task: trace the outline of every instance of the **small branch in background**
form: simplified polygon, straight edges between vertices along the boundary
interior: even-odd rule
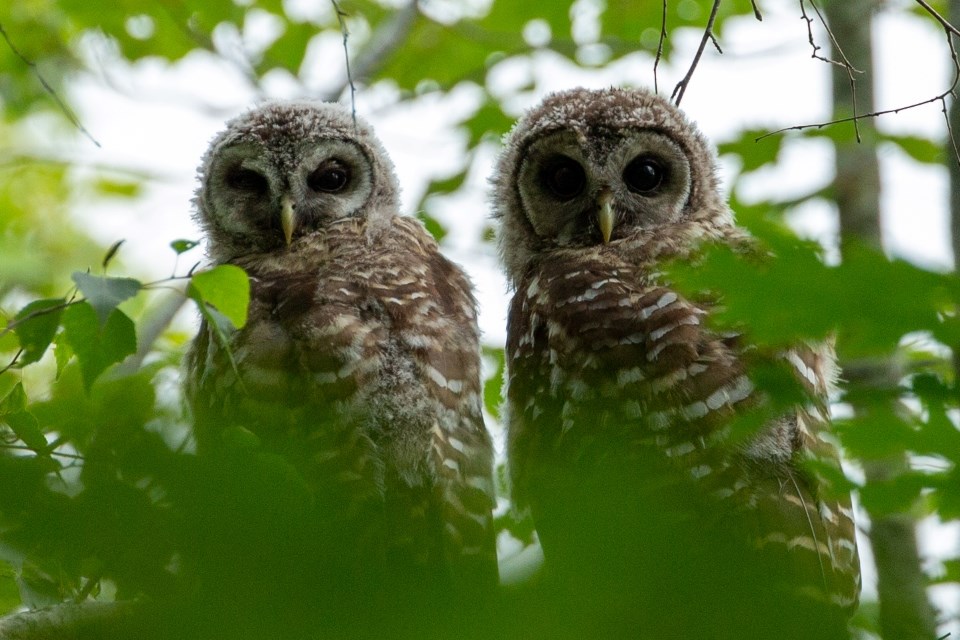
[[[71,123],[95,145],[99,148],[101,145],[83,125],[75,114],[60,97],[57,93],[40,72],[36,63],[25,56],[16,48],[2,24],[0,24],[0,34],[13,54],[29,67],[44,89],[56,103],[65,116],[69,119]]]
[[[338,12],[338,17],[345,40],[344,50],[347,63],[347,82],[323,97],[324,101],[335,101],[345,89],[350,88],[352,101],[355,93],[354,78],[362,80],[376,74],[390,59],[395,51],[404,44],[419,14],[419,0],[410,0],[407,4],[392,14],[390,18],[382,21],[371,37],[365,48],[359,52],[355,60],[351,63],[346,47],[346,40],[349,36],[342,15]]]
[[[707,42],[712,42],[719,52],[723,53],[713,33],[713,29],[716,19],[721,0],[714,0],[710,15],[698,48],[690,67],[682,80],[677,84],[672,93],[670,98],[674,100],[675,105],[679,106],[686,90],[698,65],[706,46]]]
[[[857,123],[861,120],[898,113],[937,102],[940,102],[947,124],[947,129],[951,147],[958,163],[960,163],[960,151],[948,115],[946,98],[954,93],[960,81],[960,56],[953,42],[952,35],[960,34],[960,32],[922,0],[916,0],[943,26],[954,67],[954,78],[949,88],[934,97],[899,107],[862,114],[821,122],[791,126],[769,132],[754,139],[755,143],[771,136],[789,131],[799,131],[813,128],[820,129],[828,126],[849,122]],[[809,41],[814,50],[812,57],[845,68],[850,79],[854,105],[856,98],[854,79],[852,73],[862,73],[852,66],[840,49],[832,33],[821,16],[821,21],[827,29],[835,48],[839,51],[842,61],[830,59],[818,54],[820,47],[814,43],[811,27],[812,20],[803,12],[803,19],[807,21]],[[857,128],[857,141],[861,142],[859,130]],[[801,11],[804,11],[804,0],[801,0]]]
[[[390,19],[384,20],[380,27],[374,32],[365,48],[359,52],[353,65],[353,76],[361,80],[377,73],[386,63],[397,49],[404,44],[419,14],[419,0],[410,0],[407,4],[393,14]]]
[[[758,21],[762,22],[763,18],[762,14],[757,4],[756,0],[751,0],[751,4],[754,12],[755,17]]]
[[[356,90],[351,69],[350,56],[348,47],[349,33],[345,20],[346,14],[342,10],[338,0],[330,0],[336,14],[341,29],[346,69],[347,81],[350,90],[351,106],[351,113],[355,129],[357,127],[356,112],[356,102],[355,98]]]
[[[654,89],[655,93],[659,93],[658,88],[658,77],[657,73],[659,64],[662,58],[664,43],[667,36],[666,22],[667,12],[667,0],[663,0],[662,5],[662,16],[661,25],[657,50],[653,68]]]
[[[804,0],[800,0],[801,15],[806,24],[808,36],[808,41],[812,48],[811,57],[829,64],[835,65],[844,69],[847,75],[851,93],[854,116],[853,121],[857,143],[862,142],[857,117],[857,99],[856,84],[854,73],[862,73],[854,68],[847,58],[824,17],[813,0],[810,3],[829,37],[834,50],[838,53],[842,61],[837,60],[823,56],[818,52],[822,49],[815,41],[812,27],[813,19],[807,15]]]
[[[156,306],[141,324],[138,330],[138,347],[137,352],[126,359],[118,368],[118,372],[122,375],[132,374],[139,369],[161,335],[170,325],[176,315],[186,303],[188,299],[182,291],[175,290]]]
[[[960,37],[960,30],[944,18],[933,8],[929,4],[923,0],[916,0],[919,5],[938,21],[948,34],[952,34]]]

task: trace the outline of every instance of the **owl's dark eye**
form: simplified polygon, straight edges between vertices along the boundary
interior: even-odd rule
[[[264,194],[270,189],[266,178],[260,173],[254,170],[238,166],[230,169],[227,174],[226,179],[228,184],[231,188],[257,194]]]
[[[333,193],[341,191],[348,183],[350,179],[350,172],[348,166],[338,159],[331,159],[323,162],[307,177],[307,184],[311,190],[329,193]]]
[[[666,176],[666,170],[660,162],[653,158],[641,156],[631,161],[623,171],[623,180],[631,191],[641,194],[649,194],[658,188],[663,182]]]
[[[543,184],[553,195],[562,200],[570,200],[581,194],[586,184],[585,172],[580,164],[571,158],[564,156],[559,156],[546,163],[540,175]]]

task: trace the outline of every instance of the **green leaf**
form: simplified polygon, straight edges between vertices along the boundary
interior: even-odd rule
[[[504,350],[501,348],[495,348],[485,347],[483,350],[485,356],[493,358],[496,364],[496,369],[494,373],[491,377],[484,381],[484,404],[487,411],[498,420],[502,417],[500,411],[502,402],[501,393],[503,386],[505,367],[505,361]]]
[[[447,234],[446,230],[440,222],[422,210],[415,215],[420,220],[438,243],[442,241]]]
[[[19,590],[16,580],[16,572],[7,562],[0,562],[0,615],[5,615],[12,612],[16,609],[21,606],[21,602]]]
[[[184,253],[194,248],[199,245],[198,241],[179,239],[170,243],[171,248],[179,255]]]
[[[14,319],[15,325],[14,329],[23,350],[19,360],[21,366],[37,361],[43,356],[54,337],[59,326],[65,300],[59,298],[38,300],[31,302],[18,312]]]
[[[921,163],[939,165],[943,163],[944,156],[942,146],[936,141],[917,136],[913,136],[886,134],[882,134],[880,139],[888,141],[896,145],[914,160]]]
[[[768,136],[758,140],[767,131],[750,129],[741,132],[736,140],[718,144],[718,151],[719,155],[733,154],[742,159],[742,173],[747,174],[769,164],[776,162],[783,147],[785,136],[781,135]]]
[[[54,355],[56,363],[56,379],[59,379],[74,353],[66,339],[58,339],[54,349]]]
[[[36,419],[27,409],[27,398],[21,383],[17,383],[11,390],[0,402],[0,419],[10,427],[21,441],[35,451],[40,452],[46,449],[47,443]]]
[[[142,283],[136,279],[126,278],[102,277],[83,272],[74,272],[71,277],[87,301],[95,311],[101,325],[105,323],[119,304],[137,294],[142,288]]]
[[[136,335],[134,323],[120,309],[114,309],[103,325],[99,322],[96,311],[91,304],[84,302],[71,306],[64,314],[63,321],[66,340],[78,358],[85,386],[88,390],[99,375],[112,364],[119,362],[136,351]]]
[[[106,253],[103,259],[101,264],[102,268],[106,269],[121,247],[125,242],[124,238],[113,243]]]
[[[139,196],[142,190],[142,186],[140,182],[134,181],[124,181],[105,178],[101,178],[94,183],[94,187],[99,195],[109,197],[132,198]]]
[[[188,296],[200,305],[211,305],[231,322],[234,327],[242,328],[246,322],[250,296],[250,285],[248,276],[241,268],[231,265],[221,265],[207,271],[199,273],[193,276],[187,290]]]

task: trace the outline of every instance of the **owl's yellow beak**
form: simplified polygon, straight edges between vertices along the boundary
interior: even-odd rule
[[[612,233],[615,220],[615,215],[612,206],[612,194],[609,190],[605,189],[600,192],[598,199],[598,222],[603,238],[605,244],[609,243]]]
[[[281,224],[287,246],[291,244],[293,233],[295,229],[295,214],[292,200],[289,196],[285,195],[281,201],[282,206],[281,211]]]

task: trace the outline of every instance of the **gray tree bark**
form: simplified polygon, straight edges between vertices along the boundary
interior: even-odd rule
[[[907,513],[873,518],[869,534],[877,567],[881,633],[885,640],[928,640],[935,637],[935,615],[926,593],[926,577],[921,569],[914,518]],[[834,190],[839,213],[842,256],[854,244],[866,245],[881,251],[880,194],[881,190],[876,131],[872,119],[865,119],[858,122],[861,141],[838,141],[836,145]],[[848,70],[838,64],[832,67],[834,118],[843,118],[874,111],[872,18],[883,0],[852,2],[848,0],[830,0],[823,5],[835,40],[843,51],[834,50],[834,60],[847,60],[860,73],[854,72],[856,104]],[[843,363],[846,378],[853,385],[889,384],[899,377],[891,361]],[[864,465],[868,482],[880,482],[907,469],[906,454],[888,459],[872,461]]]

